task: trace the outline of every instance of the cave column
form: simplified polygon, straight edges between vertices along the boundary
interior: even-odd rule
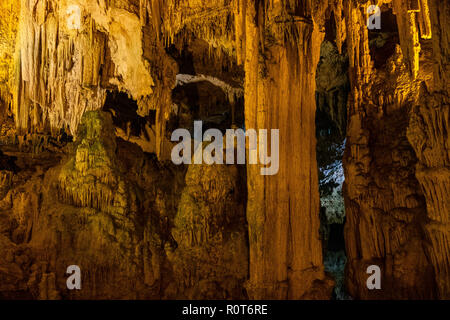
[[[257,6],[254,1],[248,0],[246,11],[245,32],[245,112],[247,129],[279,129],[279,148],[280,166],[278,174],[273,176],[261,176],[260,166],[248,165],[248,196],[247,217],[249,225],[250,259],[250,279],[247,287],[250,299],[293,299],[308,298],[313,285],[320,283],[324,278],[321,243],[319,239],[319,202],[315,131],[315,72],[319,57],[320,47],[323,37],[309,20],[286,24],[294,33],[293,39],[286,39],[283,34],[277,41],[270,43],[262,38],[264,33],[264,13],[262,8]]]

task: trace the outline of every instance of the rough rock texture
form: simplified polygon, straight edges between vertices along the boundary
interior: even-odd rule
[[[408,129],[408,139],[415,150],[419,161],[416,170],[416,176],[421,185],[427,204],[427,214],[423,226],[427,241],[425,245],[425,249],[434,268],[439,297],[443,299],[450,299],[450,249],[449,245],[450,233],[450,143],[449,131],[450,109],[450,98],[449,94],[450,84],[449,78],[450,64],[449,58],[450,32],[446,24],[450,18],[450,2],[430,1],[430,12],[433,23],[430,32],[434,35],[433,40],[434,83],[422,83],[419,100],[412,112]]]
[[[14,57],[16,38],[18,25],[19,5],[19,1],[2,1],[0,5],[0,104],[1,112],[0,116],[2,122],[9,111],[9,105],[12,100],[12,95],[14,84],[12,80],[15,72]]]
[[[158,156],[164,153],[165,120],[167,122],[171,90],[175,84],[176,67],[174,61],[167,56],[150,27],[145,27],[139,17],[139,4],[134,1],[103,1],[95,3],[88,1],[22,1],[20,17],[19,52],[16,64],[20,70],[16,76],[15,101],[14,111],[17,129],[31,131],[58,130],[64,127],[68,133],[75,134],[82,115],[85,111],[102,109],[106,96],[106,90],[113,89],[125,92],[139,103],[139,114],[146,116],[150,110],[157,110],[157,126],[155,143]],[[77,6],[81,13],[79,27],[70,25],[71,17],[70,10],[71,6]]]
[[[184,292],[184,296],[179,293],[172,296],[193,299],[242,299],[246,297],[242,287],[248,276],[248,258],[247,235],[245,216],[245,178],[245,174],[237,166],[205,165],[190,165],[186,175],[186,186],[182,193],[172,233],[178,249],[168,255],[168,259],[174,266],[174,276],[179,286],[179,291]]]
[[[348,64],[348,57],[340,54],[336,46],[328,40],[322,42],[320,60],[317,68],[316,85],[317,83],[316,96],[318,111],[329,115],[331,120],[334,122],[339,130],[339,136],[344,138],[345,134],[347,121],[347,100],[349,88],[349,82],[347,74]]]
[[[74,298],[91,299],[119,299],[124,298],[143,299],[172,298],[244,298],[243,283],[247,279],[248,267],[245,215],[242,189],[245,185],[237,167],[192,166],[187,173],[183,169],[161,163],[145,154],[137,147],[120,139],[116,141],[110,113],[93,111],[85,113],[80,124],[73,152],[57,166],[54,161],[48,167],[36,169],[20,188],[14,184],[23,179],[8,171],[3,171],[2,230],[1,247],[8,259],[1,263],[2,293],[8,297],[8,292],[26,292],[30,297],[42,299]],[[76,292],[66,290],[65,269],[73,263],[82,267],[83,290]],[[26,174],[22,164],[18,164],[20,176]]]

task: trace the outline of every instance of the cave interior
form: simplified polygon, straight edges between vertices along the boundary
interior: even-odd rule
[[[450,48],[450,0],[324,0],[228,0],[206,1],[182,0],[115,0],[94,2],[87,0],[2,0],[0,10],[0,299],[333,299],[337,300],[404,299],[450,299]],[[171,162],[174,130],[185,129],[194,136],[194,121],[203,121],[202,133],[217,128],[223,135],[230,129],[279,130],[280,138],[278,150],[269,142],[270,151],[279,150],[279,172],[273,176],[260,175],[260,167],[249,164],[177,164]],[[71,265],[81,266],[83,290],[68,290],[66,270]],[[366,284],[368,266],[379,266],[383,282],[382,289],[372,290]],[[370,29],[367,25],[371,5],[378,5],[380,29]]]

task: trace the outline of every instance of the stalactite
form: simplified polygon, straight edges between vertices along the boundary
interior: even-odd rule
[[[21,0],[17,52],[13,56],[17,14],[5,18],[5,12],[19,12],[19,1],[0,2],[0,113],[10,121],[9,104],[18,130],[6,123],[1,132],[12,132],[13,137],[0,139],[16,145],[21,154],[31,150],[34,165],[43,156],[41,150],[54,142],[48,134],[59,135],[61,130],[76,137],[74,144],[55,148],[68,155],[60,166],[56,154],[44,161],[24,187],[31,196],[15,187],[17,175],[0,173],[1,210],[16,218],[23,232],[9,231],[0,218],[0,228],[16,240],[25,235],[33,250],[34,270],[22,270],[14,264],[5,265],[23,271],[20,282],[45,298],[56,297],[61,284],[54,281],[54,274],[60,274],[60,265],[40,266],[41,262],[56,261],[61,265],[77,256],[86,268],[87,289],[80,293],[81,297],[200,298],[238,298],[275,299],[330,298],[333,283],[324,272],[319,227],[319,202],[315,139],[315,90],[328,95],[334,83],[315,88],[315,74],[327,19],[334,18],[337,52],[349,58],[350,89],[347,120],[343,111],[335,114],[347,134],[345,160],[346,241],[348,260],[346,284],[351,295],[358,299],[385,298],[447,298],[449,291],[449,173],[448,144],[449,118],[449,47],[448,14],[449,0],[326,0],[219,0],[215,1],[185,0],[78,0],[73,2],[81,8],[81,27],[66,25],[66,1],[48,0]],[[177,168],[161,160],[170,160],[172,120],[176,121],[172,89],[199,80],[223,89],[223,104],[245,103],[245,129],[280,129],[280,170],[276,176],[261,176],[259,166],[247,165],[247,180],[229,166]],[[131,110],[146,121],[145,130],[153,141],[148,149],[133,144],[131,123],[116,133],[109,114],[98,111],[105,105],[106,91],[123,93],[136,102]],[[373,45],[384,32],[367,30],[368,6],[380,5],[387,22],[397,21],[386,43],[388,56],[378,64],[381,49]],[[381,291],[367,291],[367,265],[381,266],[383,282]],[[15,243],[4,245],[1,237],[0,254],[18,249]],[[111,278],[127,279],[113,287]],[[247,183],[247,190],[236,191],[239,183]],[[248,249],[246,241],[245,205],[248,225]],[[220,100],[207,97],[208,107]],[[157,160],[142,152],[156,152]],[[6,267],[0,259],[0,277]],[[25,215],[32,211],[33,223]]]
[[[10,105],[13,100],[14,89],[14,76],[15,70],[13,61],[14,61],[15,42],[19,18],[20,8],[20,3],[17,1],[12,1],[2,1],[0,5],[0,121],[2,121],[7,113]]]
[[[408,7],[408,3],[400,0],[393,0],[394,13],[397,17],[397,21],[400,33],[399,35],[403,53],[407,61],[412,74],[415,79],[418,75],[419,69],[419,57],[420,51],[419,32],[417,29],[417,10],[412,10]]]
[[[115,215],[125,215],[127,212],[127,200],[126,187],[122,178],[117,172],[117,166],[114,154],[115,145],[114,140],[114,132],[111,119],[108,114],[99,112],[87,112],[83,117],[80,127],[77,148],[74,158],[69,160],[60,175],[58,187],[62,202],[79,207],[86,207],[95,209]]]
[[[276,42],[265,43],[265,52],[270,59],[262,55],[260,24],[257,19],[258,9],[252,1],[247,1],[246,8],[245,37],[246,41],[245,48],[245,107],[247,128],[280,128],[280,169],[278,175],[269,177],[261,176],[258,167],[248,166],[248,193],[247,218],[249,225],[250,253],[250,278],[247,290],[251,298],[290,299],[308,298],[314,288],[325,298],[331,288],[324,275],[319,234],[319,211],[318,181],[315,156],[315,135],[314,120],[315,116],[314,73],[319,57],[320,44],[323,37],[318,31],[318,26],[308,22],[288,20],[275,28],[289,32],[274,33],[278,35]],[[298,42],[286,38],[287,33],[294,37]]]
[[[425,180],[422,171],[421,150],[427,141],[425,128],[443,124],[445,117],[434,116],[428,124],[424,117],[426,108],[417,109],[418,97],[428,96],[423,92],[419,92],[420,82],[424,80],[430,84],[430,78],[435,78],[419,54],[422,48],[422,42],[439,33],[429,29],[428,5],[432,7],[430,1],[421,1],[419,6],[410,6],[409,2],[393,0],[384,2],[393,8],[397,21],[400,43],[383,68],[374,69],[370,57],[367,31],[358,30],[358,25],[365,29],[365,11],[368,5],[357,2],[347,3],[344,17],[351,27],[347,28],[347,40],[350,62],[350,78],[352,86],[347,143],[344,165],[346,178],[345,193],[347,218],[346,231],[346,243],[349,262],[347,269],[347,285],[352,296],[365,299],[385,297],[400,298],[416,297],[421,298],[435,297],[438,287],[441,291],[438,297],[445,297],[448,273],[441,271],[447,269],[446,263],[438,262],[444,259],[434,245],[445,243],[445,232],[429,231],[432,226],[422,223],[425,215],[433,216],[434,198],[431,194],[440,193],[432,187],[429,191],[426,186],[432,186],[427,181],[432,175],[427,174]],[[379,295],[364,288],[365,278],[357,279],[369,264],[376,264],[382,267],[385,286]],[[418,155],[418,160],[405,137],[408,129],[408,138]],[[428,232],[434,244],[430,246],[428,240],[422,236]],[[436,136],[445,137],[445,129]],[[441,148],[433,157],[444,153]],[[440,194],[437,198],[443,199],[448,197]],[[434,181],[433,186],[440,185],[439,181]],[[445,176],[439,171],[440,180]],[[437,211],[446,212],[441,206]],[[440,113],[446,109],[436,109]],[[404,173],[399,175],[392,170]],[[384,183],[387,176],[390,182]],[[419,21],[420,31],[416,26]]]

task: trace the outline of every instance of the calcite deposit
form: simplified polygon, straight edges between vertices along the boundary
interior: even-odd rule
[[[0,299],[335,299],[450,299],[450,142],[449,138],[450,76],[450,0],[2,0],[0,4]],[[202,121],[205,129],[279,130],[279,146],[263,145],[270,151],[279,150],[279,172],[272,176],[261,175],[259,166],[250,164],[176,165],[171,161],[172,133],[177,129],[194,130],[194,121]],[[68,265],[80,266],[82,289],[70,290],[66,285]],[[367,287],[367,267],[375,265],[381,269],[381,290]],[[371,28],[367,20],[379,17],[380,29]]]

